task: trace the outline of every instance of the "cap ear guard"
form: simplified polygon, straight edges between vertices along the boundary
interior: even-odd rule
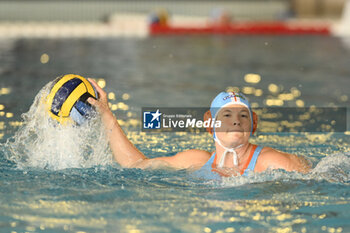
[[[204,113],[203,118],[204,122],[205,121],[212,119],[210,110],[208,110],[208,111]],[[208,125],[210,126],[206,128],[206,131],[212,135],[213,133],[213,129],[214,128],[210,127],[211,124]]]
[[[252,118],[253,122],[253,128],[251,134],[252,135],[255,133],[258,125],[258,115],[253,111],[252,110],[253,120]]]

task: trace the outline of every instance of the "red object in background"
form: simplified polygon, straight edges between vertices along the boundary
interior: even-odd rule
[[[265,22],[267,23],[258,22],[254,23],[250,22],[248,23],[233,23],[228,25],[222,26],[191,27],[184,27],[174,26],[166,25],[168,26],[163,26],[156,24],[150,25],[150,34],[153,35],[331,35],[330,30],[328,26],[314,26],[299,24],[290,24],[282,22]]]

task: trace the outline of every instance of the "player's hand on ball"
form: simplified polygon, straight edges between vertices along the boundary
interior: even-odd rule
[[[96,99],[90,97],[87,101],[92,105],[96,107],[100,114],[102,115],[106,113],[110,112],[109,106],[108,103],[107,93],[100,87],[98,85],[93,79],[89,78],[87,79],[90,81],[97,91],[99,95],[99,97],[96,101]]]

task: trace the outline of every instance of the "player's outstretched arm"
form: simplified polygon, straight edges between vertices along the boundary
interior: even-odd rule
[[[93,79],[89,79],[96,89],[99,95],[99,99],[98,100],[91,98],[88,99],[88,101],[91,105],[95,106],[101,117],[102,122],[104,125],[108,140],[115,159],[121,166],[126,167],[133,167],[137,163],[143,160],[147,159],[129,140],[124,133],[117,120],[113,113],[111,111],[108,105],[108,100],[106,92],[101,88],[97,84]]]
[[[89,79],[96,89],[99,95],[99,99],[88,98],[88,102],[92,105],[95,106],[101,116],[101,119],[104,125],[108,140],[115,160],[123,167],[152,168],[160,168],[169,167],[179,169],[195,168],[198,166],[202,166],[210,158],[210,153],[205,151],[197,150],[190,150],[182,152],[170,157],[162,157],[149,159],[134,146],[125,135],[116,118],[111,111],[108,105],[108,100],[106,92],[96,84],[95,80]]]

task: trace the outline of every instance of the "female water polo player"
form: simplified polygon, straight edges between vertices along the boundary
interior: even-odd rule
[[[249,143],[249,139],[257,125],[257,117],[252,111],[248,101],[245,96],[239,93],[231,93],[222,92],[211,102],[210,113],[212,118],[221,121],[221,127],[213,129],[212,133],[215,141],[215,152],[211,153],[206,151],[193,149],[178,153],[176,155],[169,157],[148,158],[135,147],[128,139],[125,135],[116,118],[110,110],[108,106],[107,94],[93,80],[88,79],[95,87],[100,97],[98,100],[91,98],[87,99],[89,103],[96,107],[101,116],[102,121],[106,129],[107,136],[115,159],[122,167],[133,168],[150,168],[169,167],[177,169],[188,169],[195,170],[203,176],[210,178],[217,178],[221,176],[246,175],[249,171],[260,172],[270,169],[283,169],[287,171],[296,171],[305,173],[309,171],[310,167],[306,160],[298,156],[278,151],[269,147],[262,147]]]

